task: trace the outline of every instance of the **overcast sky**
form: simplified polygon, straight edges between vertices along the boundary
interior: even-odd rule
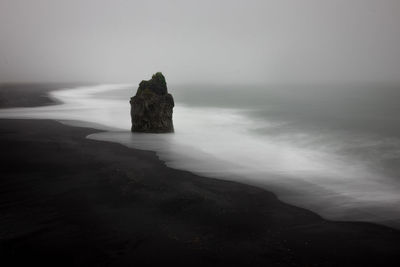
[[[210,83],[295,82],[400,81],[400,0],[222,0],[137,1],[127,0],[0,0],[0,82],[21,81],[50,81],[137,82],[157,71],[165,73],[168,81],[177,83],[196,82]]]

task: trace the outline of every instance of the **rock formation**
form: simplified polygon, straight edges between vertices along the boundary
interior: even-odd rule
[[[132,126],[131,131],[134,132],[161,133],[172,132],[174,131],[172,117],[174,102],[172,95],[168,93],[165,78],[161,72],[158,72],[153,75],[151,80],[141,82],[135,96],[131,97],[130,101],[131,107],[131,116]]]

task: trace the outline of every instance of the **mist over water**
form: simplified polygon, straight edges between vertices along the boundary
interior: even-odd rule
[[[32,108],[17,108],[0,111],[0,118],[47,118],[60,120],[69,124],[95,127],[107,131],[89,135],[89,139],[116,142],[129,147],[156,151],[158,156],[170,167],[187,170],[210,177],[237,181],[263,187],[277,194],[280,199],[298,206],[308,208],[330,219],[368,221],[400,227],[400,166],[400,125],[396,115],[400,111],[396,101],[396,88],[388,87],[371,88],[363,87],[331,88],[254,86],[169,85],[175,100],[174,116],[175,134],[139,134],[130,132],[129,98],[135,91],[131,85],[100,85],[52,92],[51,96],[63,101],[62,105]]]

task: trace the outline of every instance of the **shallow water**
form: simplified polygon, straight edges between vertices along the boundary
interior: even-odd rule
[[[38,118],[57,119],[69,124],[95,127],[107,131],[89,135],[89,139],[117,142],[130,147],[156,151],[158,155],[170,167],[187,170],[210,177],[238,181],[263,187],[274,192],[284,201],[313,210],[327,218],[338,220],[352,220],[376,222],[400,228],[400,182],[399,178],[400,168],[400,125],[396,115],[399,108],[396,102],[397,92],[396,88],[375,89],[371,88],[285,88],[258,86],[202,86],[198,85],[170,86],[171,92],[175,97],[174,122],[176,132],[172,134],[130,134],[129,97],[135,91],[131,85],[100,85],[51,92],[51,96],[62,101],[63,105],[32,108],[5,109],[0,111],[0,118]]]

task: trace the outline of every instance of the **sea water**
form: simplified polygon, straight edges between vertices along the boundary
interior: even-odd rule
[[[102,85],[67,89],[50,92],[50,96],[60,101],[64,104],[43,107],[4,109],[0,111],[0,118],[21,118],[54,119],[76,126],[93,127],[104,131],[89,135],[90,139],[120,143],[128,147],[154,151],[170,167],[189,171],[208,177],[236,181],[262,187],[277,194],[280,199],[288,203],[313,210],[325,218],[337,220],[350,220],[374,222],[400,228],[400,117],[400,106],[397,102],[400,92],[396,87],[370,86],[283,86],[261,85],[169,85],[176,102],[173,115],[175,134],[143,134],[130,132],[130,111],[129,98],[137,89],[131,85]]]

